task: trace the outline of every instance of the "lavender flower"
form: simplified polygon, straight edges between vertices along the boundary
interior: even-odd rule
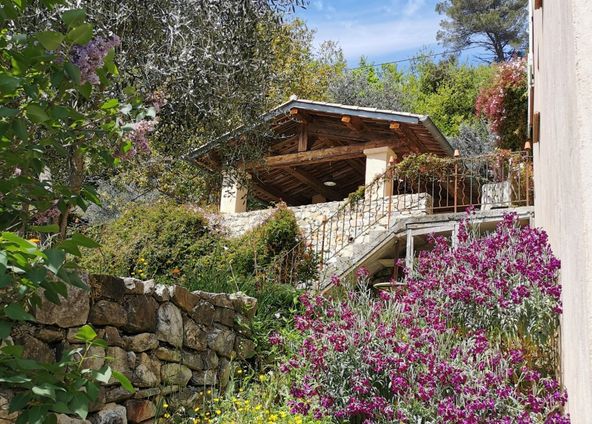
[[[121,42],[120,38],[116,34],[110,38],[96,37],[84,46],[75,46],[72,50],[72,61],[81,71],[80,80],[82,84],[87,82],[93,85],[99,85],[100,81],[97,70],[103,67],[105,58],[111,49],[120,46]]]

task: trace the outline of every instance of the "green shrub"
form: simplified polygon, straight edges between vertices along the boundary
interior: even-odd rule
[[[123,276],[132,276],[143,279],[153,278],[157,283],[182,285],[191,290],[231,293],[241,291],[258,299],[258,309],[253,325],[253,330],[261,352],[268,351],[267,336],[272,330],[285,325],[289,320],[298,292],[293,286],[282,283],[281,278],[270,279],[265,271],[274,260],[299,245],[302,235],[294,215],[289,209],[280,206],[266,222],[237,238],[229,238],[209,228],[206,218],[201,213],[184,206],[163,202],[152,205],[136,205],[130,208],[117,220],[88,230],[101,242],[101,250],[86,251],[82,261],[84,266],[92,272]],[[310,260],[310,255],[299,256],[298,271],[304,275],[314,276],[315,261]]]

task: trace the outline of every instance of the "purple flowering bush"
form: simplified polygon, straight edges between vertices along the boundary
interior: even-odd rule
[[[274,334],[274,344],[282,344],[293,353],[279,368],[292,379],[290,404],[293,412],[331,418],[341,422],[366,423],[419,422],[488,423],[568,423],[570,419],[561,413],[568,396],[555,380],[551,346],[554,342],[560,311],[560,289],[556,279],[560,264],[552,255],[543,231],[516,226],[516,216],[508,215],[495,232],[480,238],[471,232],[469,221],[463,223],[454,249],[445,239],[433,239],[433,249],[420,255],[416,270],[407,274],[407,291],[373,294],[367,287],[367,273],[358,273],[360,289],[334,299],[304,295],[300,298],[304,312],[295,318],[295,326],[301,337],[287,341]]]

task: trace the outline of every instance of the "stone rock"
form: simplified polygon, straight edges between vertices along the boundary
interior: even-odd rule
[[[215,310],[214,306],[210,303],[203,300],[199,300],[196,304],[193,309],[189,314],[192,319],[199,323],[207,326],[211,326],[213,322],[214,314]]]
[[[148,350],[156,349],[159,345],[159,343],[156,335],[152,333],[142,333],[137,335],[128,337],[124,337],[126,349],[136,352],[144,352]]]
[[[160,284],[156,284],[153,286],[152,293],[153,297],[158,301],[162,303],[167,302],[170,300],[170,295],[169,286],[164,285]]]
[[[123,348],[125,345],[124,339],[121,336],[118,329],[114,327],[109,326],[104,329],[104,338],[108,345]]]
[[[249,337],[252,335],[252,331],[250,325],[251,321],[249,320],[244,316],[240,314],[238,314],[235,316],[233,329],[240,334],[244,336]]]
[[[18,344],[22,345],[24,349],[22,355],[25,359],[33,359],[39,361],[39,362],[52,363],[56,361],[55,353],[48,345],[32,336],[28,334],[24,334],[14,338],[17,343]]]
[[[87,359],[84,360],[83,365],[84,368],[95,370],[99,370],[103,366],[105,362],[105,348],[98,346],[91,346],[88,351],[87,355]]]
[[[90,417],[91,424],[127,424],[127,416],[126,409],[124,406],[113,403],[109,403],[102,409],[98,412],[94,414]]]
[[[60,329],[46,328],[40,328],[36,331],[35,336],[36,338],[44,342],[49,343],[61,341],[64,339],[64,330]]]
[[[106,298],[118,301],[126,294],[126,286],[121,278],[105,275],[89,275],[89,281],[93,296],[93,298]]]
[[[199,402],[200,397],[202,397],[195,387],[183,387],[172,393],[171,393],[169,397],[170,403],[176,407],[180,407],[193,408],[197,404],[203,404],[204,401]]]
[[[173,386],[168,386],[162,387],[161,391],[161,395],[165,396],[169,394],[177,392],[182,389],[180,387],[176,385],[171,385]]]
[[[57,414],[56,417],[57,421],[55,422],[58,424],[90,424],[90,421],[72,417],[68,416],[64,414]]]
[[[131,369],[135,369],[135,368],[137,364],[137,356],[135,352],[131,351],[129,352],[127,352],[128,364]]]
[[[139,364],[134,371],[132,382],[136,387],[154,387],[159,385],[161,380],[161,363],[156,359],[152,358],[145,353],[141,353],[139,359]]]
[[[144,399],[129,399],[125,404],[127,411],[127,416],[128,422],[135,423],[140,423],[147,420],[152,418],[156,416],[157,409],[155,405],[152,401]]]
[[[90,307],[90,291],[72,286],[68,286],[68,300],[61,298],[61,304],[57,305],[51,302],[41,295],[41,303],[35,312],[35,316],[38,323],[49,325],[56,325],[62,328],[74,327],[83,325],[87,323]]]
[[[123,281],[125,288],[125,294],[145,294],[144,282],[139,279],[131,277],[123,277]]]
[[[128,378],[132,377],[131,367],[129,365],[128,356],[126,351],[118,347],[108,347],[106,351],[106,355],[110,360],[108,362],[112,369],[119,372],[123,374]],[[118,381],[112,377],[109,382],[109,384],[114,384]]]
[[[183,329],[184,337],[183,344],[187,347],[199,351],[204,351],[207,347],[207,333],[198,326],[193,320],[187,318],[184,320]]]
[[[241,292],[237,292],[228,296],[232,300],[234,308],[236,311],[244,315],[249,319],[253,319],[255,315],[257,307],[257,299],[253,297],[248,296]]]
[[[142,295],[129,295],[124,297],[123,301],[123,305],[127,315],[127,323],[124,327],[124,329],[133,333],[152,332],[156,329],[158,304],[155,299],[150,296]]]
[[[219,363],[219,359],[217,354],[212,350],[208,350],[207,352],[203,353],[202,353],[201,357],[204,369],[212,370],[217,368]]]
[[[228,360],[224,358],[223,357],[220,361],[218,374],[218,378],[221,388],[225,388],[229,382],[230,378],[231,370],[231,362]]]
[[[133,396],[136,399],[152,398],[162,393],[160,388],[146,388],[148,389],[138,390],[136,391]]]
[[[159,340],[164,341],[176,347],[180,348],[183,344],[183,318],[181,312],[174,304],[168,302],[163,304],[159,307],[158,312],[156,336]]]
[[[251,340],[237,335],[235,343],[235,349],[237,356],[240,360],[244,360],[249,359],[255,356],[255,352],[256,344]]]
[[[166,364],[161,367],[161,377],[164,384],[174,385],[178,385],[182,387],[186,386],[192,377],[192,373],[190,369],[186,366],[180,364],[170,363],[171,364]]]
[[[155,354],[157,358],[163,361],[170,362],[177,362],[177,363],[181,361],[181,354],[178,350],[174,350],[163,347],[158,347],[160,348],[156,349]]]
[[[235,334],[229,330],[225,330],[217,328],[213,328],[210,332],[207,337],[208,343],[208,347],[213,350],[220,355],[232,359],[235,355],[234,346],[235,338]]]
[[[185,351],[181,353],[181,363],[189,368],[193,370],[201,370],[205,369],[204,364],[202,357],[199,353],[191,352],[185,352]]]
[[[135,395],[129,392],[121,386],[113,386],[115,387],[108,388],[105,392],[105,400],[107,403],[116,402],[120,402],[131,398],[131,397]]]
[[[224,308],[233,309],[234,307],[232,299],[228,295],[224,293],[211,293],[200,291],[194,291],[193,294],[206,301],[214,305],[215,306]]]
[[[123,327],[127,322],[127,317],[126,310],[120,304],[106,300],[98,300],[91,308],[89,319],[92,324],[99,325],[106,325],[118,327]]]
[[[172,302],[179,307],[184,311],[188,313],[192,312],[193,309],[199,300],[199,297],[193,294],[183,287],[179,286],[169,286],[170,297]]]
[[[234,319],[236,314],[234,310],[229,309],[225,308],[219,308],[219,307],[215,309],[214,316],[214,321],[222,324],[228,327],[233,327],[234,323]]]
[[[206,370],[202,371],[193,371],[191,381],[192,384],[198,386],[205,386],[216,385],[218,381],[216,371],[214,370]]]
[[[15,394],[10,390],[3,389],[0,392],[0,424],[10,424],[15,422],[18,417],[18,412],[9,412],[9,405],[11,401]]]

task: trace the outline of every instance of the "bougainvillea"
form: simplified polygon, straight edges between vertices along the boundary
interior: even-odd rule
[[[560,308],[557,274],[560,265],[550,251],[544,232],[529,228],[519,229],[516,215],[508,215],[493,233],[480,238],[471,232],[469,221],[463,223],[454,248],[443,239],[434,239],[434,248],[419,257],[417,269],[407,276],[408,289],[391,293],[379,292],[377,297],[367,289],[368,274],[362,271],[357,274],[360,290],[349,292],[342,300],[306,295],[301,296],[304,313],[295,318],[295,326],[302,336],[290,350],[295,353],[279,368],[293,378],[290,403],[293,411],[321,417],[328,416],[341,422],[365,423],[418,422],[483,423],[568,423],[569,419],[562,412],[567,396],[555,379],[549,362],[531,361],[531,349],[547,354],[544,348],[553,340]]]
[[[499,147],[517,150],[521,149],[527,136],[527,76],[527,64],[525,58],[515,58],[509,61],[499,64],[490,84],[482,89],[476,101],[476,110],[477,114],[487,119],[490,129],[496,136]]]

